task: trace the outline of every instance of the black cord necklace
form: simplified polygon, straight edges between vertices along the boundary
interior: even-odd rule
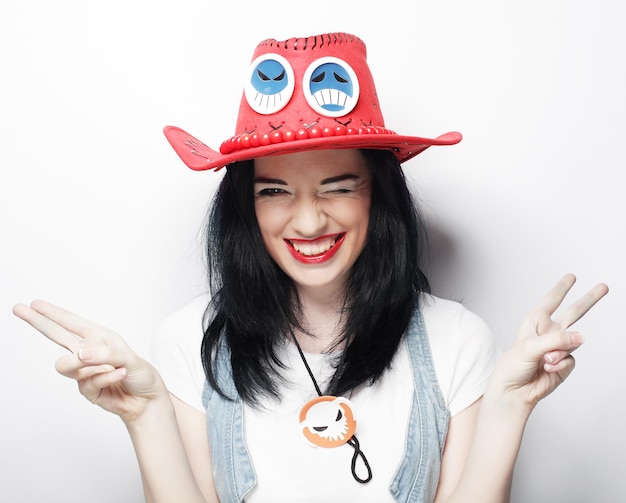
[[[303,433],[307,443],[322,447],[334,447],[348,443],[354,450],[351,465],[351,471],[354,478],[357,482],[365,484],[372,479],[372,470],[366,457],[354,432],[356,428],[351,405],[348,399],[323,394],[317,382],[302,350],[293,332],[292,337],[297,348],[300,356],[317,392],[318,398],[309,401],[301,410],[300,419],[302,425],[308,412],[317,406],[321,408],[325,406],[327,411],[329,403],[334,406],[333,411],[338,410],[335,419],[337,424],[344,425],[344,429],[340,432],[327,432],[328,425],[315,426],[315,422],[305,425]],[[362,478],[356,473],[356,464],[360,456],[367,471],[367,476]],[[327,437],[320,437],[325,433]]]

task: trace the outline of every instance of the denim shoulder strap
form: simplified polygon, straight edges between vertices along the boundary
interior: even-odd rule
[[[404,457],[389,488],[397,502],[414,503],[431,502],[434,498],[439,477],[440,465],[449,419],[449,414],[438,384],[430,351],[425,325],[420,311],[416,311],[407,331],[405,339],[411,364],[414,383],[414,391]],[[221,390],[232,399],[226,399],[205,383],[203,395],[203,402],[207,410],[207,424],[211,446],[213,473],[217,492],[221,503],[241,503],[246,495],[256,486],[256,475],[244,440],[243,403],[236,390],[230,366],[230,352],[224,344],[220,349],[216,366],[216,377]]]
[[[256,484],[256,477],[250,456],[244,440],[244,428],[243,403],[236,390],[230,365],[230,352],[226,344],[222,344],[218,353],[218,358],[216,364],[216,372],[217,382],[220,388],[230,399],[222,396],[205,382],[203,394],[203,403],[206,409],[207,425],[209,436],[214,481],[220,503],[241,503],[246,495]]]
[[[409,423],[407,432],[406,447],[403,459],[390,486],[390,490],[398,503],[425,503],[433,501],[438,484],[442,455],[449,422],[449,413],[439,386],[435,371],[426,329],[421,311],[417,309],[407,329],[405,338],[411,364],[414,383],[414,390]]]

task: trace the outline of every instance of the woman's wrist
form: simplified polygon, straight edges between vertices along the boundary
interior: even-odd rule
[[[139,430],[161,421],[166,418],[174,418],[175,414],[169,393],[159,374],[155,372],[154,378],[156,382],[151,386],[152,390],[149,394],[136,399],[142,402],[140,407],[134,407],[126,413],[119,415],[129,431],[130,432]]]
[[[497,414],[506,417],[512,417],[526,421],[536,406],[536,402],[530,401],[522,389],[512,389],[499,382],[496,373],[494,373],[482,399],[481,409],[488,408]]]
[[[175,412],[169,396],[160,396],[149,400],[140,414],[136,414],[126,417],[121,417],[131,437],[140,434],[158,429],[169,423],[175,422]]]

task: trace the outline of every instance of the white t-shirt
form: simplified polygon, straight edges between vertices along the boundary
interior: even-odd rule
[[[425,294],[421,305],[437,376],[442,393],[452,416],[462,411],[482,395],[498,355],[498,350],[491,332],[482,319],[458,303]],[[153,342],[152,353],[154,362],[161,374],[170,392],[195,409],[204,412],[201,398],[205,379],[200,353],[200,349],[203,336],[202,319],[209,300],[208,295],[200,295],[169,316],[160,324]]]
[[[411,368],[405,344],[401,345],[388,372],[373,386],[361,386],[350,399],[357,414],[357,432],[360,443],[375,476],[368,485],[357,484],[349,473],[353,449],[347,445],[331,449],[312,448],[298,438],[297,418],[301,405],[316,394],[310,378],[294,345],[286,344],[280,355],[288,370],[288,385],[281,404],[269,404],[270,412],[244,407],[246,442],[257,474],[257,485],[245,501],[252,503],[269,500],[273,503],[293,501],[293,494],[299,494],[299,501],[319,502],[320,480],[333,485],[333,501],[385,502],[393,500],[388,488],[404,450],[406,426],[410,412],[412,385]],[[482,395],[499,354],[490,331],[482,319],[458,303],[424,294],[421,305],[439,385],[451,415],[456,415],[474,402]],[[164,320],[157,333],[153,349],[153,359],[171,393],[195,409],[205,412],[201,399],[205,380],[200,354],[203,315],[209,299],[205,294],[197,298]],[[305,354],[307,361],[320,385],[330,376],[328,355]]]

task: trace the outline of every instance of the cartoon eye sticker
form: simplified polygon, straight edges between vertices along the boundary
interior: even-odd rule
[[[244,91],[246,99],[251,108],[258,113],[265,115],[276,113],[285,107],[292,97],[295,85],[294,72],[289,62],[282,56],[269,52],[258,57],[251,63]]]
[[[300,411],[299,421],[301,437],[308,445],[327,448],[337,447],[346,443],[353,437],[356,429],[356,422],[350,401],[343,397],[321,396],[307,402]]]
[[[303,79],[303,91],[308,104],[319,114],[329,117],[341,117],[352,111],[358,102],[360,90],[358,78],[351,66],[343,60],[333,57],[323,57],[313,62],[306,70]]]

